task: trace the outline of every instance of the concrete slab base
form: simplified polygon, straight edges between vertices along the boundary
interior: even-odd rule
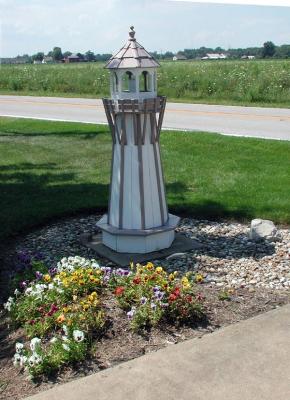
[[[124,267],[129,266],[131,261],[135,263],[144,263],[148,261],[163,258],[173,254],[198,249],[201,247],[201,244],[195,240],[188,238],[184,235],[177,233],[174,240],[172,244],[169,248],[144,254],[136,253],[119,253],[113,250],[106,246],[102,242],[102,234],[93,235],[85,234],[81,236],[81,240],[82,244],[94,250],[98,255],[111,261],[115,264],[119,266]]]

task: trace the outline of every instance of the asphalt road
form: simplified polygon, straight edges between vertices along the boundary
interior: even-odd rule
[[[167,103],[166,110],[163,124],[163,128],[198,131],[215,132],[228,135],[256,137],[272,139],[290,140],[290,109],[248,107],[194,104],[176,103]],[[107,123],[101,100],[93,99],[46,97],[18,96],[8,96],[0,95],[0,116],[6,116],[71,121],[93,123]]]

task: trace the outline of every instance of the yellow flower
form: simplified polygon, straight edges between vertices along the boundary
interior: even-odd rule
[[[51,278],[49,274],[45,274],[43,277],[46,282],[50,282],[51,280]]]
[[[150,262],[148,262],[146,266],[146,267],[148,270],[152,270],[154,268],[154,264]]]
[[[158,273],[162,273],[163,272],[163,268],[159,266],[160,267],[157,267],[155,271]]]
[[[70,311],[70,307],[63,307],[63,312],[66,313]]]
[[[183,277],[181,281],[182,285],[184,289],[189,289],[191,286],[187,277]]]
[[[197,273],[195,276],[195,280],[196,282],[201,283],[204,279],[203,275],[201,273]]]
[[[172,281],[175,279],[175,275],[172,273],[170,274],[169,275],[169,280]]]

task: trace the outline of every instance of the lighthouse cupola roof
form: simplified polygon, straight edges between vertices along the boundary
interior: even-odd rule
[[[136,41],[134,27],[131,25],[130,29],[128,41],[126,43],[119,51],[119,52],[112,56],[104,68],[113,69],[121,69],[144,68],[155,68],[160,66],[158,62],[145,50],[143,46]]]

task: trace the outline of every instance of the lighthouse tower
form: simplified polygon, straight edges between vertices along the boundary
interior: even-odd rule
[[[98,221],[97,226],[101,229],[103,244],[120,253],[147,253],[167,248],[171,246],[175,236],[174,230],[179,221],[179,217],[169,214],[167,207],[159,144],[161,128],[166,104],[166,98],[157,96],[157,73],[158,63],[135,39],[134,27],[131,26],[128,40],[118,53],[111,58],[106,65],[110,72],[111,99],[102,99],[110,128],[113,142],[111,171],[110,194],[108,213]]]

